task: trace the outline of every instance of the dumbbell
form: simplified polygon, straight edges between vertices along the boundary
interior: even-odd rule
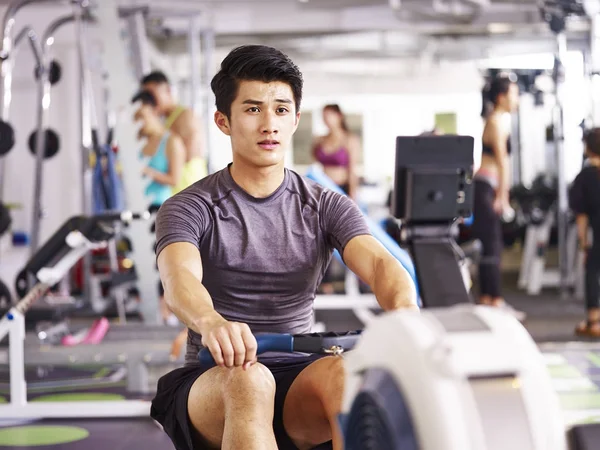
[[[45,134],[44,159],[53,157],[59,151],[60,143],[59,137],[56,132],[49,128],[45,130]],[[28,141],[28,146],[30,151],[34,156],[36,155],[37,137],[37,130],[34,130],[30,135]]]
[[[49,81],[51,85],[55,84],[61,79],[62,71],[61,67],[57,61],[52,60],[50,64],[49,71]],[[41,74],[44,69],[39,65],[35,67],[34,73],[35,79],[38,80]]]
[[[504,223],[511,223],[515,220],[516,216],[516,212],[513,208],[509,206],[509,207],[505,208],[502,212],[501,218]]]
[[[4,121],[0,120],[0,156],[6,155],[13,147],[15,143],[15,139],[14,130],[10,124]]]

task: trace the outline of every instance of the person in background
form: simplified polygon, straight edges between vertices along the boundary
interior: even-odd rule
[[[325,174],[345,192],[351,199],[356,200],[358,185],[357,162],[360,149],[360,138],[353,133],[348,128],[345,116],[338,104],[328,104],[323,109],[323,120],[329,130],[327,135],[318,137],[314,140],[313,149],[313,158],[323,166]]]
[[[185,150],[185,163],[180,180],[174,191],[179,192],[207,175],[207,167],[206,156],[203,142],[204,138],[201,123],[192,110],[177,103],[173,95],[168,78],[163,72],[153,71],[143,77],[140,83],[142,91],[150,92],[156,100],[156,112],[165,119],[164,126],[167,130],[180,137],[183,142]]]
[[[586,133],[584,138],[586,158],[586,164],[574,181],[569,192],[569,199],[570,207],[576,216],[577,229],[580,247],[585,253],[585,291],[587,318],[576,327],[576,335],[600,338],[600,188],[600,128],[595,128]],[[590,228],[592,232],[592,244],[589,240],[589,232]]]
[[[175,189],[179,186],[185,160],[185,149],[181,138],[167,130],[155,110],[155,100],[150,92],[143,92],[134,97],[133,102],[140,102],[140,106],[135,113],[134,120],[142,123],[138,133],[138,139],[146,140],[139,156],[145,160],[146,164],[142,171],[142,175],[151,181],[146,188],[145,194],[150,198],[151,207],[158,207],[174,193]]]
[[[181,138],[167,130],[156,110],[156,101],[152,94],[146,91],[142,91],[132,99],[133,103],[141,103],[134,116],[134,120],[141,122],[141,126],[138,133],[138,139],[146,140],[139,156],[146,162],[141,175],[149,180],[144,193],[150,200],[149,212],[155,213],[165,201],[184,187],[181,182],[182,175],[185,163],[185,148]],[[160,313],[163,320],[170,321],[172,316],[164,300],[164,290],[159,282]]]
[[[324,173],[352,199],[356,201],[358,185],[357,161],[360,150],[360,139],[348,129],[346,118],[338,104],[328,104],[323,109],[323,120],[329,131],[327,135],[318,137],[313,141],[313,158],[323,166]],[[322,283],[319,287],[319,291],[325,294],[333,294],[335,290],[333,282],[338,276],[342,277],[345,270],[343,265],[334,258],[328,268],[323,279]]]
[[[502,307],[520,320],[525,319],[525,314],[510,307],[503,298],[501,283],[501,260],[503,248],[502,217],[512,210],[509,204],[511,144],[510,140],[511,124],[511,114],[517,110],[519,102],[519,89],[515,78],[505,75],[499,75],[487,87],[487,102],[484,102],[484,114],[486,118],[482,139],[482,154],[481,165],[474,177],[474,193],[472,237],[481,241],[482,251],[479,267],[480,304],[496,307]]]

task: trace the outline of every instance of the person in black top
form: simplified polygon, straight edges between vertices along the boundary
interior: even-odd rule
[[[600,337],[600,128],[594,128],[586,134],[584,138],[587,161],[585,166],[575,179],[569,192],[569,201],[571,210],[575,213],[580,246],[585,253],[585,291],[587,315],[587,319],[579,324],[575,330],[578,335],[593,337]],[[588,238],[590,228],[592,232],[592,242],[591,246]]]
[[[479,303],[490,306],[502,307],[520,320],[524,320],[524,313],[517,311],[505,303],[501,290],[501,257],[503,249],[503,242],[501,218],[514,210],[509,206],[510,164],[509,160],[511,151],[510,141],[511,121],[511,113],[517,109],[519,100],[519,90],[515,79],[506,75],[498,75],[487,87],[485,92],[489,105],[484,102],[484,108],[486,120],[482,138],[483,143],[481,165],[475,174],[472,237],[481,241],[483,251],[479,266],[478,282],[480,291]],[[487,106],[491,106],[489,113]]]

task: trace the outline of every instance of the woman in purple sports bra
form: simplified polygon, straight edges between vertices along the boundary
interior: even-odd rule
[[[360,149],[360,139],[348,129],[345,117],[337,103],[324,106],[323,119],[329,130],[329,134],[315,138],[313,149],[313,156],[323,167],[325,174],[352,198],[356,199],[358,180],[356,169],[357,156]]]

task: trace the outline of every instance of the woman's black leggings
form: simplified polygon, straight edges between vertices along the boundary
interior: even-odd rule
[[[599,308],[600,306],[600,230],[594,230],[593,236],[594,238],[592,247],[587,254],[585,270],[585,289],[586,305],[588,309]]]
[[[479,278],[480,294],[483,296],[490,296],[494,298],[501,297],[501,257],[504,245],[503,241],[501,220],[499,216],[494,210],[493,206],[496,195],[494,187],[485,180],[475,179],[474,188],[474,199],[473,212],[472,235],[474,239],[480,239],[482,246],[482,254],[479,266]]]

